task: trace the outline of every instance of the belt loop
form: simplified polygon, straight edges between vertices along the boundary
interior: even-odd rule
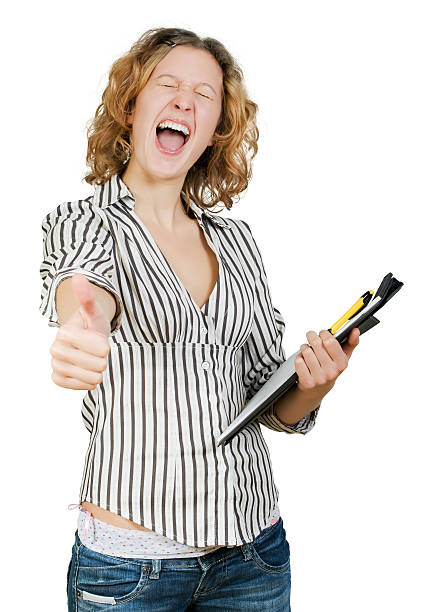
[[[244,558],[244,561],[247,561],[251,559],[253,555],[252,551],[252,547],[251,544],[247,543],[243,543],[245,544],[240,545],[240,548]]]
[[[151,571],[149,575],[150,580],[151,579],[159,579],[159,575],[161,570],[161,559],[152,559],[151,562]]]

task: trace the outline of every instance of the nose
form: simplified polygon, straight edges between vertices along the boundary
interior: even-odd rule
[[[174,102],[174,107],[178,109],[190,110],[192,106],[191,99],[191,93],[181,87],[177,92]]]
[[[182,100],[176,99],[174,103],[174,106],[176,109],[189,110],[191,109],[191,104],[187,100],[183,99]]]

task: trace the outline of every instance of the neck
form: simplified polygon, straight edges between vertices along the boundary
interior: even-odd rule
[[[142,219],[167,231],[172,231],[184,221],[188,218],[181,197],[181,190],[185,180],[181,177],[163,181],[159,180],[154,180],[141,171],[136,171],[135,164],[131,165],[132,157],[127,167],[121,178],[135,198],[135,213],[139,215]]]

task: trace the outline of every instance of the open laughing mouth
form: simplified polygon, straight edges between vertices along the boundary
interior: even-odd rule
[[[180,129],[176,129],[172,126],[165,127],[158,127],[166,122],[161,121],[156,130],[155,140],[158,150],[165,155],[174,156],[180,154],[184,149],[191,136],[190,131],[187,135]]]

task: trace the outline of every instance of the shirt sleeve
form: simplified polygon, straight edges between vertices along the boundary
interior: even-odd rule
[[[243,347],[242,356],[243,360],[244,386],[246,390],[246,401],[248,402],[286,359],[285,353],[282,345],[286,325],[281,312],[272,304],[270,291],[263,261],[260,252],[247,223],[242,221],[249,232],[249,236],[256,276],[254,318],[251,331]],[[257,420],[261,424],[274,431],[281,431],[287,433],[294,433],[307,434],[314,426],[320,405],[313,410],[298,422],[292,425],[285,425],[275,414],[273,402]]]
[[[52,327],[60,327],[55,299],[57,288],[61,281],[78,273],[82,274],[91,282],[109,291],[115,299],[116,305],[115,315],[111,323],[111,336],[119,330],[123,311],[123,306],[120,293],[118,289],[114,264],[112,260],[112,250],[113,242],[110,232],[104,227],[103,220],[96,213],[89,202],[85,200],[81,200],[73,202],[65,202],[49,213],[42,220],[43,246],[43,259],[39,269],[42,281],[40,311],[48,320],[48,325]]]

